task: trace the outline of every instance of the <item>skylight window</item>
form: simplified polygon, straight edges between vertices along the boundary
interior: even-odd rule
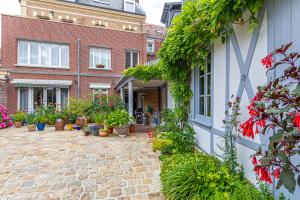
[[[124,10],[130,12],[135,12],[135,0],[124,0]]]

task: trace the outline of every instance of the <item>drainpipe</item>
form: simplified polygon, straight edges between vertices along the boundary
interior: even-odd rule
[[[78,54],[78,58],[77,73],[77,98],[80,98],[80,39],[77,40]]]

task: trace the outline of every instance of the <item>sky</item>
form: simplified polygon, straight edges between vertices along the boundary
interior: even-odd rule
[[[161,25],[160,21],[165,1],[166,2],[172,2],[181,1],[179,0],[140,0],[140,4],[142,8],[146,11],[147,15],[147,23],[157,24]],[[20,7],[18,1],[19,0],[0,0],[0,13],[11,14],[15,15],[20,14]]]

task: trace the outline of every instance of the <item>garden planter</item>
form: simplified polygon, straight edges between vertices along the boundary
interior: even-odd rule
[[[73,131],[73,125],[71,124],[67,124],[67,126],[66,126],[68,131]]]
[[[114,129],[116,134],[120,136],[127,136],[128,134],[129,126],[127,125],[128,126],[119,127],[115,127],[115,129]]]
[[[134,124],[130,124],[129,127],[129,133],[136,133],[135,125]]]
[[[62,119],[57,119],[55,125],[55,130],[58,131],[64,131],[65,125],[65,121]]]
[[[99,130],[99,133],[100,137],[106,137],[108,135],[108,131],[106,130]]]
[[[108,128],[108,134],[113,134],[113,128]]]
[[[28,125],[28,127],[27,127],[29,132],[32,132],[36,130],[36,125],[35,124],[33,125]]]
[[[22,122],[15,122],[14,124],[16,128],[18,128],[22,127]]]
[[[84,136],[89,136],[90,134],[90,133],[85,131],[84,134]]]
[[[91,128],[93,137],[94,136],[99,136],[99,132],[100,126],[94,125],[96,126],[92,126]]]
[[[84,127],[86,126],[87,122],[87,120],[83,117],[77,117],[76,120],[76,122],[75,122],[77,126]]]
[[[36,124],[38,131],[44,131],[45,127],[45,124],[43,123],[37,123],[37,126]]]
[[[79,130],[77,131],[81,130],[81,126],[76,125],[72,127],[74,128],[72,129]]]

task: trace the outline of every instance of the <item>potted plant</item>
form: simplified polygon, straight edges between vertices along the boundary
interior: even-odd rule
[[[100,129],[99,132],[100,137],[106,137],[108,135],[108,131],[105,127],[104,129]]]
[[[128,134],[128,130],[129,126],[128,125],[132,118],[126,110],[116,110],[116,111],[109,113],[107,117],[107,123],[109,127],[114,127],[114,130],[117,135],[122,136],[127,136]]]
[[[129,127],[129,133],[132,133],[130,134],[135,133],[136,133],[135,122],[134,118],[132,117],[130,118]]]
[[[40,114],[37,114],[36,119],[36,124],[38,131],[44,131],[46,123],[47,123],[47,119],[44,115]]]
[[[84,136],[89,136],[90,135],[92,131],[90,126],[86,126],[83,130],[84,134]]]
[[[95,136],[99,136],[99,132],[100,126],[98,125],[94,125],[91,127],[92,133],[92,135]]]
[[[15,120],[14,124],[16,128],[20,128],[23,124],[26,119],[26,113],[22,112],[23,111],[18,111],[14,116],[14,120]]]
[[[56,114],[55,129],[57,131],[64,131],[65,125],[65,119],[63,117],[63,113],[61,112],[57,112]]]
[[[27,118],[26,121],[28,125],[28,127],[27,127],[29,132],[32,132],[36,130],[36,126],[35,122],[36,118],[35,120],[35,114],[29,114],[28,116],[27,114]]]
[[[102,69],[106,68],[105,67],[105,65],[101,64],[97,64],[96,67]]]
[[[106,115],[104,114],[96,113],[95,115],[94,113],[93,119],[95,123],[99,126],[101,127],[99,128],[104,128],[105,121]]]

